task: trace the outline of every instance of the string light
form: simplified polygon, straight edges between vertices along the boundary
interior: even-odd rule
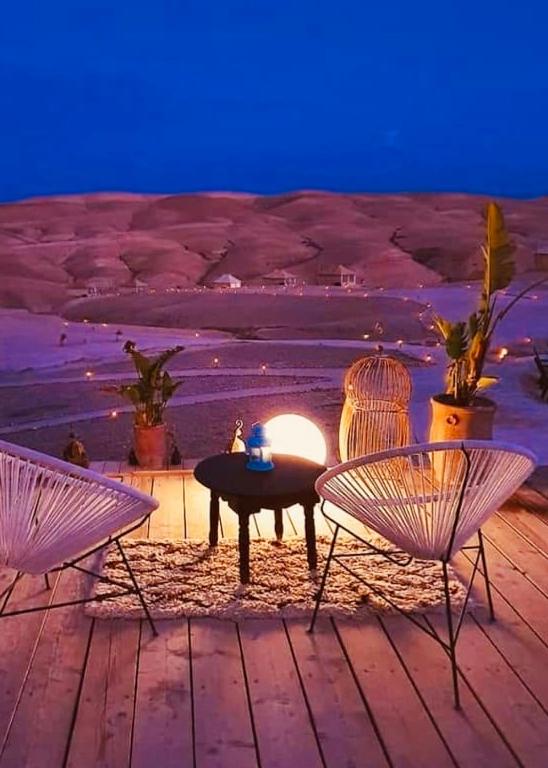
[[[498,357],[499,361],[503,361],[508,355],[509,351],[506,347],[502,347],[498,353]]]

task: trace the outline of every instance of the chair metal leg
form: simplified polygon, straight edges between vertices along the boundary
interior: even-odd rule
[[[116,542],[122,558],[129,574],[135,590],[138,596],[154,636],[158,635],[156,628],[151,616],[147,605],[141,590],[129,563],[129,562],[118,538]]]
[[[448,636],[448,651],[451,663],[451,667],[454,695],[454,704],[456,709],[461,709],[458,682],[458,673],[456,657],[456,639],[453,627],[453,620],[451,606],[451,600],[449,586],[449,579],[447,563],[442,561],[445,600],[447,624]]]
[[[44,578],[46,591],[51,589],[51,585],[50,585],[48,573],[44,573]]]
[[[336,525],[326,563],[322,577],[320,588],[317,595],[315,606],[308,632],[313,633],[320,605],[322,599],[329,570],[334,551],[336,541],[340,527],[339,525]]]
[[[495,620],[495,615],[493,602],[488,572],[483,536],[481,529],[478,530],[479,549],[485,584],[491,622]]]

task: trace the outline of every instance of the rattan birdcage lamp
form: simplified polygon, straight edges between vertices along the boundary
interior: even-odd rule
[[[345,401],[343,407],[339,431],[339,453],[342,461],[383,450],[410,444],[409,404],[412,388],[411,377],[405,365],[397,359],[388,355],[376,354],[361,358],[353,363],[346,373],[344,381]]]

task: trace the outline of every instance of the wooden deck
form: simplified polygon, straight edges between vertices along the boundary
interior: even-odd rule
[[[6,619],[0,625],[0,768],[126,768],[343,768],[481,766],[543,768],[548,765],[548,492],[545,472],[521,492],[512,507],[498,513],[485,528],[498,620],[490,624],[480,608],[467,617],[459,643],[463,712],[453,710],[447,658],[438,646],[400,617],[376,617],[361,623],[321,619],[315,636],[309,636],[302,621],[250,620],[238,624],[213,620],[179,620],[159,622],[160,636],[153,640],[145,622],[92,620],[80,606]],[[187,471],[124,475],[125,481],[155,495],[162,503],[143,533],[151,537],[205,537],[207,530],[207,494]],[[17,585],[9,605],[32,606],[48,598],[41,579],[25,578]],[[58,577],[50,597],[68,600],[85,590],[84,575],[66,572]],[[265,512],[255,518],[254,536],[273,536],[272,516]],[[235,536],[236,525],[231,511],[221,508],[223,536]],[[285,523],[287,535],[301,534],[301,516],[288,511]],[[470,571],[470,563],[463,554],[456,565],[464,575]],[[118,465],[105,465],[100,470],[120,473]]]

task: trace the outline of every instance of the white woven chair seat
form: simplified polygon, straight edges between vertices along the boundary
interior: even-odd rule
[[[524,481],[534,469],[536,459],[532,453],[521,447],[490,441],[455,441],[453,442],[413,445],[357,458],[334,467],[323,474],[315,484],[318,494],[381,535],[397,547],[417,558],[433,560],[448,558],[460,549],[478,530],[485,521]],[[468,471],[466,454],[470,462]]]
[[[0,441],[0,565],[31,574],[41,574],[89,549],[152,512],[159,505],[155,499],[125,485],[95,473],[31,450]]]

